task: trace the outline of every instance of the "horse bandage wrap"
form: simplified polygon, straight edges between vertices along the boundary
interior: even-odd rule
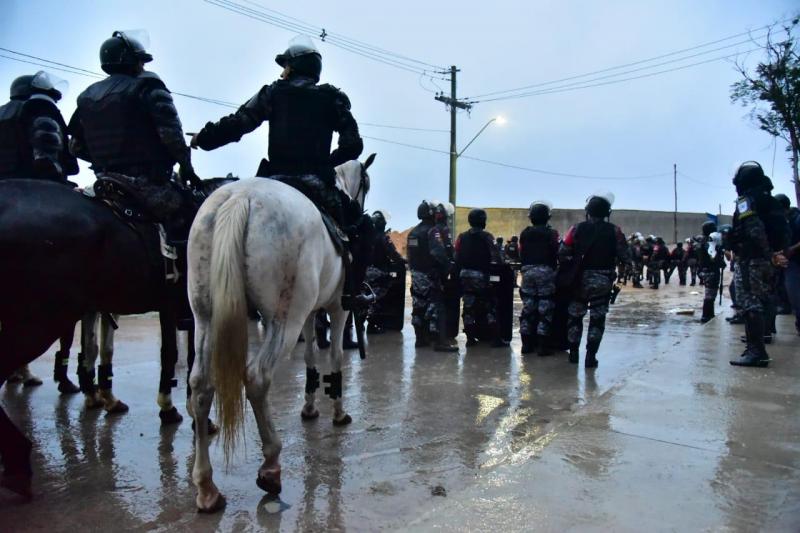
[[[78,358],[78,362],[77,373],[79,381],[79,385],[82,393],[92,395],[96,389],[94,381],[95,379],[95,375],[94,368],[87,370],[84,365],[85,357],[82,353],[79,353]]]
[[[101,365],[102,364],[97,366],[98,374],[98,388],[102,390],[110,390],[112,387],[112,376],[113,378],[112,364]]]
[[[342,372],[340,371],[323,376],[323,382],[329,384],[329,385],[324,388],[324,392],[332,399],[335,400],[342,397]]]
[[[306,367],[306,377],[305,394],[314,394],[316,390],[320,387],[320,375],[315,367]]]

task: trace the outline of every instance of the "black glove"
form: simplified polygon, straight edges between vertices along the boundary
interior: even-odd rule
[[[185,184],[189,184],[192,188],[197,189],[201,188],[202,181],[195,173],[191,163],[180,164],[179,177],[181,182]]]

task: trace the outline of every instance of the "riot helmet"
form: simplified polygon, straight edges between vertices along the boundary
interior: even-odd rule
[[[605,218],[610,216],[613,203],[615,198],[612,192],[606,191],[598,191],[588,197],[585,208],[586,213],[591,217],[600,218]]]
[[[548,201],[542,200],[535,200],[530,206],[528,216],[533,224],[546,224],[551,217],[551,213],[550,213],[552,206]]]
[[[373,224],[376,230],[382,233],[384,232],[387,224],[390,217],[387,212],[385,215],[384,211],[377,210],[372,213],[372,217]]]
[[[717,224],[712,221],[706,221],[702,226],[702,233],[704,237],[709,237],[713,233],[717,231]]]
[[[511,237],[510,242],[517,243],[518,241],[518,237],[519,236],[515,235]]]
[[[487,215],[485,210],[478,208],[471,210],[468,215],[468,221],[469,225],[473,228],[485,229],[487,220]]]
[[[759,189],[769,191],[773,188],[771,180],[765,175],[763,169],[759,163],[755,161],[746,161],[740,165],[735,174],[732,182],[736,188],[737,194],[743,195],[754,189]]]
[[[38,71],[36,74],[19,76],[13,81],[10,87],[10,99],[15,100],[24,100],[29,98],[35,94],[44,94],[51,98],[56,102],[60,100],[63,94],[68,89],[68,82],[44,71]]]
[[[321,59],[321,55],[309,37],[305,35],[298,35],[291,40],[287,49],[282,54],[278,54],[275,58],[276,63],[283,68],[290,67],[293,73],[310,77],[319,82],[322,66]]]
[[[453,204],[446,202],[436,202],[434,210],[434,217],[437,222],[446,222],[448,217],[453,215],[455,211]]]
[[[683,241],[687,244],[691,244],[692,240],[691,238],[687,238]]]
[[[417,217],[422,220],[433,218],[434,214],[434,209],[433,204],[426,200],[423,200],[419,205],[417,209]]]
[[[789,210],[791,206],[791,202],[788,196],[782,193],[778,193],[774,197],[778,202],[784,210]]]
[[[100,49],[100,60],[102,69],[109,74],[124,72],[128,71],[140,63],[146,63],[152,61],[154,57],[145,50],[149,43],[149,35],[143,30],[129,30],[125,31],[114,31],[111,37],[103,42]]]

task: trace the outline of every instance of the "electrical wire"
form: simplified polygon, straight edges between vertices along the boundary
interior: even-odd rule
[[[475,95],[467,99],[471,99],[508,93],[560,83],[566,81],[570,81],[595,75],[655,61],[663,58],[670,57],[710,46],[741,37],[746,35],[751,36],[755,33],[770,29],[775,25],[765,25],[753,30],[734,34],[723,38],[659,55],[640,60],[602,69],[558,79],[542,82],[532,84],[511,89],[501,90]],[[776,23],[779,24],[791,20],[793,18],[788,18]],[[765,34],[755,38],[762,38],[768,34]],[[701,52],[700,55],[711,52]],[[728,44],[725,48],[732,46]],[[687,57],[694,57],[699,54]]]
[[[449,133],[449,130],[443,129],[424,128],[416,127],[411,127],[392,125],[381,124],[365,122],[359,122],[359,127],[363,126],[367,126],[384,128],[413,131],[426,132]]]
[[[725,187],[707,182],[698,179],[688,175],[678,170],[677,174],[682,177],[694,183],[708,187],[720,189],[729,189],[729,187]]]

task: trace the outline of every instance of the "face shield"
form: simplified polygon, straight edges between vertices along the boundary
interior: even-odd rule
[[[69,86],[67,81],[45,71],[38,71],[33,77],[31,83],[31,87],[42,91],[57,91],[61,96],[68,90]]]
[[[132,29],[134,30],[115,31],[111,37],[117,37],[123,40],[126,46],[136,57],[144,62],[152,61],[152,55],[148,52],[151,43],[149,33],[143,29]]]
[[[615,200],[615,196],[612,192],[605,190],[597,190],[586,199],[587,203],[591,198],[596,197],[602,198],[608,202],[609,206],[613,206]]]
[[[534,206],[541,205],[545,206],[548,210],[552,210],[552,203],[546,200],[536,200],[530,204],[529,210],[530,208],[531,210]]]
[[[285,52],[276,56],[275,60],[278,65],[285,68],[290,60],[299,57],[310,54],[314,54],[321,55],[309,36],[305,35],[298,35],[290,40],[288,47]]]

